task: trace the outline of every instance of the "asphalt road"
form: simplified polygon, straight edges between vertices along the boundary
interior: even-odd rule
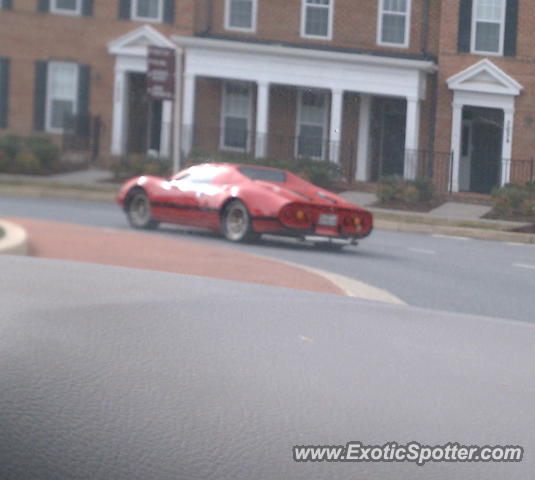
[[[214,235],[185,231],[166,225],[156,233],[199,242],[205,242],[284,260],[325,270],[353,278],[387,290],[411,305],[434,309],[535,322],[535,246],[450,237],[377,231],[357,247],[348,247],[342,252],[319,251],[309,246],[269,238],[256,245],[233,245]],[[129,228],[122,212],[115,205],[44,199],[6,197],[0,196],[0,216],[27,217],[119,229]]]

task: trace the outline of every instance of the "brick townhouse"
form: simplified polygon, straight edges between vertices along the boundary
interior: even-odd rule
[[[0,127],[26,134],[35,130],[61,135],[63,112],[98,114],[103,120],[102,158],[157,150],[164,156],[172,155],[173,138],[185,157],[190,151],[245,153],[256,157],[303,158],[338,162],[348,180],[375,181],[382,175],[396,174],[411,178],[421,175],[432,176],[439,187],[453,191],[486,193],[496,185],[530,178],[534,148],[535,56],[529,30],[535,7],[529,0],[125,0],[0,0]],[[150,102],[145,95],[148,44],[176,48],[180,62],[178,110],[174,114],[171,102]]]

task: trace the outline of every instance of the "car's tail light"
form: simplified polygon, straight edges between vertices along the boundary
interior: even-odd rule
[[[348,233],[360,233],[368,231],[370,229],[372,221],[369,212],[365,211],[359,212],[352,212],[345,215],[343,223],[344,230]]]
[[[280,219],[283,224],[284,225],[290,228],[295,228],[306,229],[311,227],[312,223],[312,214],[305,206],[297,204],[290,204],[283,208],[280,215]]]

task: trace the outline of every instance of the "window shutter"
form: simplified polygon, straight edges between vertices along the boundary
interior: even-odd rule
[[[2,4],[2,8],[5,9],[12,9],[12,0],[4,0]]]
[[[504,55],[509,56],[516,56],[517,38],[518,16],[518,0],[507,0],[505,27],[504,44]]]
[[[39,131],[43,131],[45,128],[46,104],[47,88],[47,61],[37,61],[35,64],[35,75],[34,98],[34,130]]]
[[[8,112],[9,90],[9,68],[10,66],[9,59],[5,58],[0,58],[0,128],[4,128],[4,129],[8,127]]]
[[[163,18],[166,23],[173,24],[175,23],[175,0],[164,0],[164,7]]]
[[[473,0],[460,0],[459,19],[458,42],[458,52],[470,52],[471,46],[471,38],[472,16],[472,10]]]
[[[83,16],[92,16],[93,14],[93,0],[82,0],[82,12]]]
[[[118,18],[123,19],[127,19],[128,21],[131,17],[131,0],[119,0],[119,5]]]
[[[50,8],[50,0],[38,0],[38,11],[41,12],[49,12]]]
[[[78,106],[77,113],[81,115],[85,115],[89,114],[90,92],[90,66],[86,65],[80,65],[79,68],[78,95]]]

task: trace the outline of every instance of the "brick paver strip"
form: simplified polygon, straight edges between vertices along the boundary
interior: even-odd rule
[[[140,233],[133,231],[122,231],[56,222],[17,218],[12,220],[26,229],[30,238],[30,252],[32,256],[86,262],[194,275],[291,288],[324,293],[343,294],[342,290],[323,277],[292,266],[229,249],[163,236]]]

